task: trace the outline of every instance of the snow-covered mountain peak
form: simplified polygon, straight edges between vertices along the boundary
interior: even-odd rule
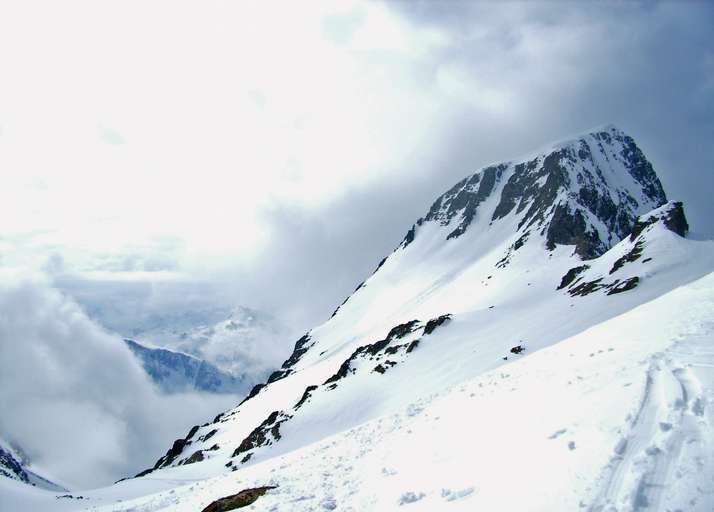
[[[281,327],[273,316],[265,312],[239,305],[233,309],[224,324],[226,329],[232,329],[263,328],[272,331],[277,332],[281,331]]]
[[[457,183],[434,202],[427,214],[410,229],[401,245],[403,249],[410,245],[428,223],[435,223],[443,227],[445,241],[459,238],[469,230],[482,231],[488,229],[519,233],[511,250],[516,250],[529,239],[540,238],[551,251],[558,245],[573,245],[576,253],[583,259],[599,256],[630,232],[638,216],[663,204],[666,200],[665,193],[651,165],[633,139],[611,124],[603,128],[557,143],[524,158],[485,167]]]

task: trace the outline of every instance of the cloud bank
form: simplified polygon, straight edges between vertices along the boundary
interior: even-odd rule
[[[237,398],[194,395],[163,396],[158,393],[120,338],[109,334],[87,318],[77,305],[41,279],[17,279],[4,274],[0,289],[0,411],[0,437],[21,447],[37,467],[73,487],[86,487],[107,484],[149,466],[166,450],[172,439],[184,434],[193,423],[202,422],[217,412],[233,405]]]

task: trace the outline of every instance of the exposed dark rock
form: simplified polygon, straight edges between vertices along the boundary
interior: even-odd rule
[[[414,320],[399,325],[391,329],[385,339],[376,342],[372,344],[366,345],[359,347],[352,353],[350,357],[343,362],[337,372],[325,381],[324,384],[328,384],[333,383],[345,377],[352,372],[351,363],[361,356],[373,356],[385,350],[391,341],[402,338],[415,330],[416,326],[419,322],[418,320]]]
[[[365,286],[365,282],[363,281],[356,287],[352,294],[351,294],[346,298],[343,301],[333,312],[330,318],[334,317],[343,305],[360,289]],[[382,262],[386,261],[386,257]]]
[[[683,237],[685,236],[689,229],[689,226],[684,211],[682,202],[672,202],[670,207],[658,214],[648,215],[640,217],[635,224],[630,235],[630,240],[634,241],[648,226],[652,225],[661,220],[665,226],[671,231]]]
[[[374,271],[373,274],[377,272],[384,264],[387,261],[388,257],[388,256],[382,259],[377,266]]]
[[[522,247],[528,239],[531,232],[527,231],[520,237],[519,237],[513,245],[512,248],[513,251],[516,251]]]
[[[572,296],[584,296],[599,290],[608,290],[607,295],[612,295],[634,289],[639,284],[639,277],[635,276],[623,281],[617,280],[608,284],[603,283],[603,278],[599,278],[593,281],[582,283],[568,292]]]
[[[631,250],[631,251],[619,258],[614,262],[613,266],[609,272],[609,274],[612,274],[621,268],[627,263],[635,261],[641,257],[644,247],[644,242],[640,239],[635,245]]]
[[[629,172],[632,177],[642,185],[644,191],[648,198],[660,204],[666,203],[666,195],[660,182],[650,163],[631,137],[623,134],[619,134],[615,136],[623,143],[624,147],[622,154]],[[607,138],[610,133],[602,132],[596,136],[607,142]]]
[[[277,441],[281,440],[280,425],[293,417],[280,411],[273,411],[269,416],[244,439],[236,450],[233,452],[232,457],[235,457],[239,455],[255,448],[272,444],[273,441]],[[270,433],[272,440],[269,436]]]
[[[191,428],[186,437],[186,440],[190,440],[200,428],[198,425],[196,425]]]
[[[435,330],[446,322],[451,320],[451,314],[445,314],[433,319],[429,320],[424,328],[424,335],[430,335]]]
[[[273,383],[286,377],[291,374],[291,370],[287,369],[287,370],[280,369],[273,372],[272,372],[267,381],[267,384]]]
[[[243,490],[236,494],[219,499],[213,502],[201,511],[203,512],[226,512],[251,505],[267,492],[269,490],[276,488],[275,486],[264,486],[261,487]]]
[[[350,357],[343,362],[338,369],[337,372],[327,379],[323,384],[328,384],[336,382],[341,379],[345,377],[350,373],[351,369],[351,362],[356,359],[358,355],[364,352],[365,347],[363,346],[358,348],[352,353]]]
[[[205,457],[204,458],[203,450],[199,450],[195,452],[181,463],[184,465],[192,464],[198,462],[203,461]]]
[[[620,293],[634,289],[639,283],[639,277],[635,276],[621,282],[617,281],[612,285],[606,295],[611,295],[615,294]]]
[[[449,218],[453,217],[457,211],[463,211],[463,216],[461,222],[457,228],[447,235],[447,240],[458,237],[465,233],[475,216],[479,205],[491,195],[496,181],[496,175],[499,167],[490,167],[483,170],[481,174],[473,175],[481,177],[479,187],[477,192],[473,192],[465,187],[451,200],[447,214]],[[467,184],[468,186],[474,177],[472,177]]]
[[[266,385],[261,383],[262,384],[257,384],[253,387],[248,395],[241,401],[239,405],[243,405],[242,404],[258,395],[260,392]]]
[[[564,288],[570,285],[574,281],[577,276],[589,268],[589,265],[584,265],[572,268],[563,276],[560,284],[557,289],[559,290]]]
[[[226,413],[219,413],[214,419],[212,423],[218,423],[224,415]]]
[[[604,279],[602,278],[595,279],[597,280],[582,283],[567,292],[572,296],[585,296],[600,289],[606,286],[600,282]]]
[[[203,442],[207,441],[209,439],[215,435],[218,431],[217,429],[212,429],[212,430],[203,436],[202,436],[198,439]]]
[[[300,359],[307,351],[311,345],[309,345],[311,338],[310,334],[308,332],[296,342],[293,352],[289,358],[282,364],[282,368],[286,369],[290,368],[296,364]]]
[[[401,247],[405,248],[412,243],[415,237],[415,235],[416,225],[412,225],[412,226],[409,230],[405,236],[401,245]]]
[[[384,364],[381,363],[376,366],[373,370],[373,372],[378,372],[376,373],[384,374],[388,368],[390,368],[398,364],[394,361],[388,360],[383,363]]]
[[[397,326],[391,329],[388,334],[386,339],[390,341],[394,339],[398,339],[402,338],[413,331],[415,327],[420,321],[415,319],[406,323]]]
[[[405,353],[409,353],[413,351],[418,345],[420,341],[420,339],[419,339],[412,341],[408,346]]]
[[[153,472],[154,470],[154,468],[150,468],[145,470],[144,470],[134,476],[134,478],[137,478],[145,476]]]
[[[685,215],[682,202],[675,202],[670,210],[668,215],[664,217],[664,224],[668,229],[682,237],[684,237],[689,230],[689,226]]]
[[[25,483],[29,483],[29,478],[20,461],[19,461],[9,452],[0,447],[0,476],[5,476],[11,478],[15,478]]]
[[[318,386],[314,385],[310,385],[308,386],[307,386],[302,396],[299,401],[295,404],[293,408],[294,410],[298,410],[309,398],[312,392],[318,388]]]
[[[160,458],[156,463],[153,469],[157,469],[168,466],[181,454],[183,450],[190,442],[183,438],[175,440],[172,446],[163,457]]]
[[[511,353],[515,354],[519,354],[524,351],[526,350],[524,346],[520,345],[519,345],[512,347],[510,350]]]
[[[575,245],[575,253],[584,259],[592,259],[604,253],[607,248],[599,238],[597,231],[589,231],[583,214],[579,209],[572,212],[568,205],[559,204],[555,209],[553,216],[546,233],[546,247],[550,250],[555,249],[556,244],[565,245]]]

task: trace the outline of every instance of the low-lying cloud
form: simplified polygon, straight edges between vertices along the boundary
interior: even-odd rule
[[[0,282],[0,437],[22,448],[35,466],[71,486],[84,487],[107,484],[151,465],[168,447],[174,438],[184,434],[193,423],[205,421],[217,412],[233,405],[238,397],[189,394],[164,396],[157,391],[120,338],[105,331],[87,317],[78,305],[37,277],[18,279],[3,275]]]

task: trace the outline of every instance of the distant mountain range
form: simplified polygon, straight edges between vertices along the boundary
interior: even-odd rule
[[[222,320],[208,325],[198,323],[189,327],[184,323],[177,326],[158,324],[147,330],[138,332],[137,339],[126,340],[130,348],[140,359],[146,371],[163,391],[170,392],[192,390],[223,393],[247,394],[254,384],[266,378],[270,373],[289,353],[287,331],[272,315],[239,305]]]
[[[199,358],[178,352],[160,348],[151,348],[129,339],[125,339],[126,344],[139,359],[147,373],[163,392],[172,393],[194,391],[217,393],[232,393],[240,395],[244,395],[251,389],[252,383],[243,377],[236,377]]]

